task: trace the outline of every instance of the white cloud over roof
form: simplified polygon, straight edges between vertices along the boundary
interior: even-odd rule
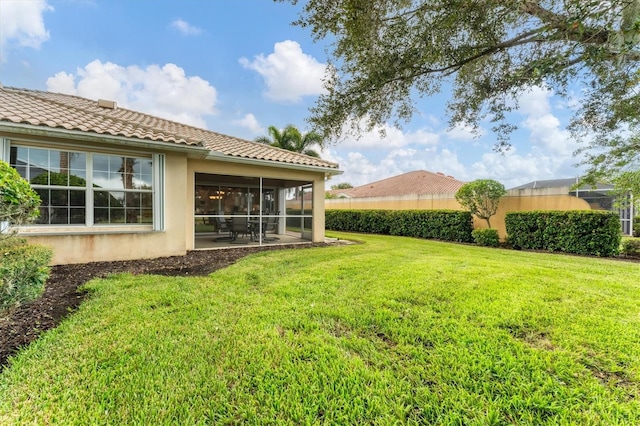
[[[125,67],[109,62],[104,63],[96,60],[76,70],[76,74],[60,72],[46,80],[47,90],[62,93],[76,95],[92,99],[103,99],[114,100],[121,106],[165,118],[200,127],[206,127],[205,116],[216,114],[217,90],[205,80],[197,76],[186,76],[184,69],[174,64],[152,65],[142,68],[136,65]]]
[[[259,54],[251,61],[244,57],[239,60],[241,65],[247,69],[255,71],[262,76],[267,87],[265,94],[267,98],[280,102],[300,102],[303,96],[324,94],[323,80],[325,76],[326,65],[319,62],[313,57],[304,53],[299,43],[290,40],[275,43],[274,52],[266,56]]]
[[[33,48],[39,48],[42,43],[49,40],[50,36],[49,32],[45,27],[43,16],[44,12],[53,11],[53,7],[47,4],[46,0],[2,0],[0,3],[0,62],[6,61],[6,52],[14,45]]]
[[[243,118],[237,120],[233,120],[232,123],[247,129],[256,134],[261,133],[265,133],[265,129],[261,126],[255,116],[251,113],[247,113]]]

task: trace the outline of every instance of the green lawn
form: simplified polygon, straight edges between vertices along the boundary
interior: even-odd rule
[[[332,234],[365,242],[359,245],[258,253],[208,277],[178,278],[121,275],[89,283],[91,297],[64,323],[19,354],[0,376],[0,424],[154,424],[408,424],[513,424],[640,425],[640,265],[601,259],[500,250],[397,237]]]

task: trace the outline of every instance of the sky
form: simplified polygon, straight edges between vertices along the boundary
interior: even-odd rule
[[[313,41],[309,30],[292,25],[302,6],[265,0],[0,0],[0,83],[4,86],[66,93],[93,99],[112,99],[120,106],[250,140],[266,135],[270,124],[280,129],[291,123],[305,132],[310,130],[305,120],[318,97],[324,90],[322,81],[325,74],[328,40]],[[507,189],[535,180],[575,177],[582,173],[572,153],[579,147],[565,128],[571,113],[571,105],[543,87],[535,87],[520,96],[518,109],[509,116],[509,122],[519,127],[511,138],[512,149],[504,154],[494,152],[496,138],[487,123],[480,123],[479,138],[463,126],[450,127],[445,110],[449,92],[418,100],[419,113],[400,130],[386,124],[387,135],[383,140],[377,131],[329,145],[319,151],[323,159],[338,163],[343,173],[327,181],[326,188],[343,182],[357,186],[416,170],[440,172],[460,180],[494,179],[503,183]]]

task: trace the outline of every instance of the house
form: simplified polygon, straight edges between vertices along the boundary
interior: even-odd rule
[[[624,208],[619,208],[616,202],[616,197],[609,193],[615,188],[612,184],[598,182],[596,185],[584,184],[580,184],[580,178],[565,178],[563,179],[556,179],[532,181],[509,190],[507,195],[513,197],[540,197],[561,196],[573,198],[572,202],[578,201],[583,204],[585,209],[613,211],[619,213],[622,227],[622,231],[624,235],[633,235],[633,220],[634,214],[633,203],[626,203],[629,205]],[[626,197],[631,197],[630,193]],[[570,208],[563,209],[569,210]]]
[[[459,205],[455,199],[455,193],[465,182],[456,179],[441,173],[435,173],[424,170],[417,170],[384,179],[353,188],[326,191],[333,197],[325,200],[325,208],[330,209],[459,209]]]
[[[216,224],[237,217],[254,218],[258,228],[269,218],[275,219],[277,237],[268,240],[283,242],[316,242],[324,240],[324,179],[342,172],[335,163],[253,142],[126,109],[109,100],[92,100],[70,95],[0,86],[0,159],[9,162],[42,198],[39,220],[19,229],[19,233],[33,242],[54,247],[54,264],[140,259],[185,254],[188,250],[228,245],[240,241],[225,241],[225,236]],[[253,238],[245,240],[247,244],[263,244],[262,232],[246,232]],[[285,200],[291,192],[306,194],[294,207]]]

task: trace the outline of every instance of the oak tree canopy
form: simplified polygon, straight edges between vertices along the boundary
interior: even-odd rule
[[[550,88],[556,96],[577,100],[569,126],[573,136],[583,140],[583,158],[592,172],[622,170],[640,159],[639,29],[640,0],[332,0],[305,0],[297,25],[310,29],[315,41],[327,38],[330,70],[326,83],[327,93],[321,95],[312,110],[311,125],[324,136],[336,140],[346,133],[368,130],[386,122],[400,126],[416,112],[416,98],[425,98],[440,92],[445,84],[452,86],[452,95],[447,107],[450,124],[470,125],[477,130],[481,121],[489,120],[497,137],[496,149],[509,149],[509,134],[515,127],[506,120],[508,113],[518,107],[518,95],[535,86]]]

